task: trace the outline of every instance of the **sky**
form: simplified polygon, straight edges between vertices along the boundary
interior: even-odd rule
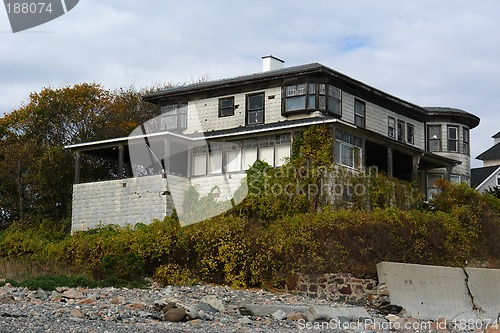
[[[500,131],[499,112],[500,104],[500,0],[418,0],[411,1],[389,0],[324,0],[259,0],[245,1],[235,0],[185,1],[157,0],[82,0],[73,9],[55,20],[22,32],[12,33],[5,7],[0,9],[0,116],[19,108],[29,101],[29,94],[47,87],[55,88],[86,82],[98,83],[109,89],[134,87],[138,89],[173,83],[191,83],[203,78],[218,79],[260,72],[262,68],[262,56],[273,55],[285,61],[285,67],[317,62],[390,94],[421,106],[444,106],[462,109],[481,117],[481,124],[471,132],[472,164],[477,167],[483,164],[473,158],[493,145],[492,136]]]

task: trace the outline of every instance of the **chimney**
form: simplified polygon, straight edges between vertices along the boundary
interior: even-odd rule
[[[284,61],[271,55],[267,56],[262,57],[263,61],[263,72],[266,72],[274,70],[282,69],[284,64]]]

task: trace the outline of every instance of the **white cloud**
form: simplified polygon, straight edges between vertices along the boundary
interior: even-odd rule
[[[0,113],[19,107],[32,91],[37,91],[48,85],[57,86],[82,82],[98,82],[109,88],[134,86],[141,87],[168,82],[188,82],[206,75],[213,79],[261,71],[260,56],[271,54],[283,58],[286,66],[319,62],[375,87],[419,105],[457,107],[478,115],[482,120],[480,127],[472,132],[472,153],[474,157],[491,145],[491,136],[500,130],[497,124],[496,96],[500,90],[500,67],[499,22],[500,3],[493,0],[472,3],[463,0],[381,1],[360,0],[356,1],[238,1],[221,0],[207,1],[186,0],[182,2],[118,0],[103,1],[83,0],[69,13],[44,25],[21,33],[10,34],[6,14],[0,10],[0,16],[5,18],[0,26]]]

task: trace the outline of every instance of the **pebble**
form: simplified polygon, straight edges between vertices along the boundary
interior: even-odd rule
[[[414,318],[402,318],[392,314],[386,315],[371,308],[366,308],[371,316],[372,325],[348,330],[325,326],[321,327],[307,326],[304,314],[286,308],[275,310],[267,316],[255,316],[244,311],[244,304],[270,305],[274,308],[283,305],[307,306],[316,305],[338,307],[348,307],[352,305],[280,292],[270,292],[259,289],[243,290],[221,286],[200,284],[188,287],[167,286],[163,288],[153,284],[148,289],[133,289],[101,288],[91,289],[59,287],[53,292],[39,289],[34,291],[9,285],[0,288],[0,332],[48,332],[52,333],[93,332],[108,332],[171,333],[190,332],[198,333],[225,332],[244,332],[279,333],[305,331],[312,331],[306,327],[312,327],[314,332],[378,332],[375,327],[389,324],[397,321],[414,323]],[[341,318],[343,324],[349,324],[349,319]]]

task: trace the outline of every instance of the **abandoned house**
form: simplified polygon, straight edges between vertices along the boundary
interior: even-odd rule
[[[134,131],[129,137],[77,144],[65,147],[74,151],[76,156],[75,183],[73,189],[72,230],[86,230],[100,224],[121,224],[150,223],[152,219],[163,217],[181,209],[184,192],[192,184],[203,196],[217,185],[220,198],[229,198],[245,176],[245,171],[259,158],[274,167],[280,167],[290,155],[295,132],[315,124],[327,124],[334,133],[334,163],[350,169],[357,169],[373,166],[391,176],[418,183],[429,198],[437,191],[435,184],[438,179],[443,178],[453,181],[470,183],[471,172],[470,155],[470,130],[479,125],[479,117],[462,110],[446,107],[422,107],[396,97],[347,76],[319,63],[284,68],[283,61],[272,56],[263,57],[263,71],[259,73],[166,89],[144,96],[144,100],[159,105],[158,117]],[[117,179],[86,183],[80,179],[82,153],[115,161]]]

